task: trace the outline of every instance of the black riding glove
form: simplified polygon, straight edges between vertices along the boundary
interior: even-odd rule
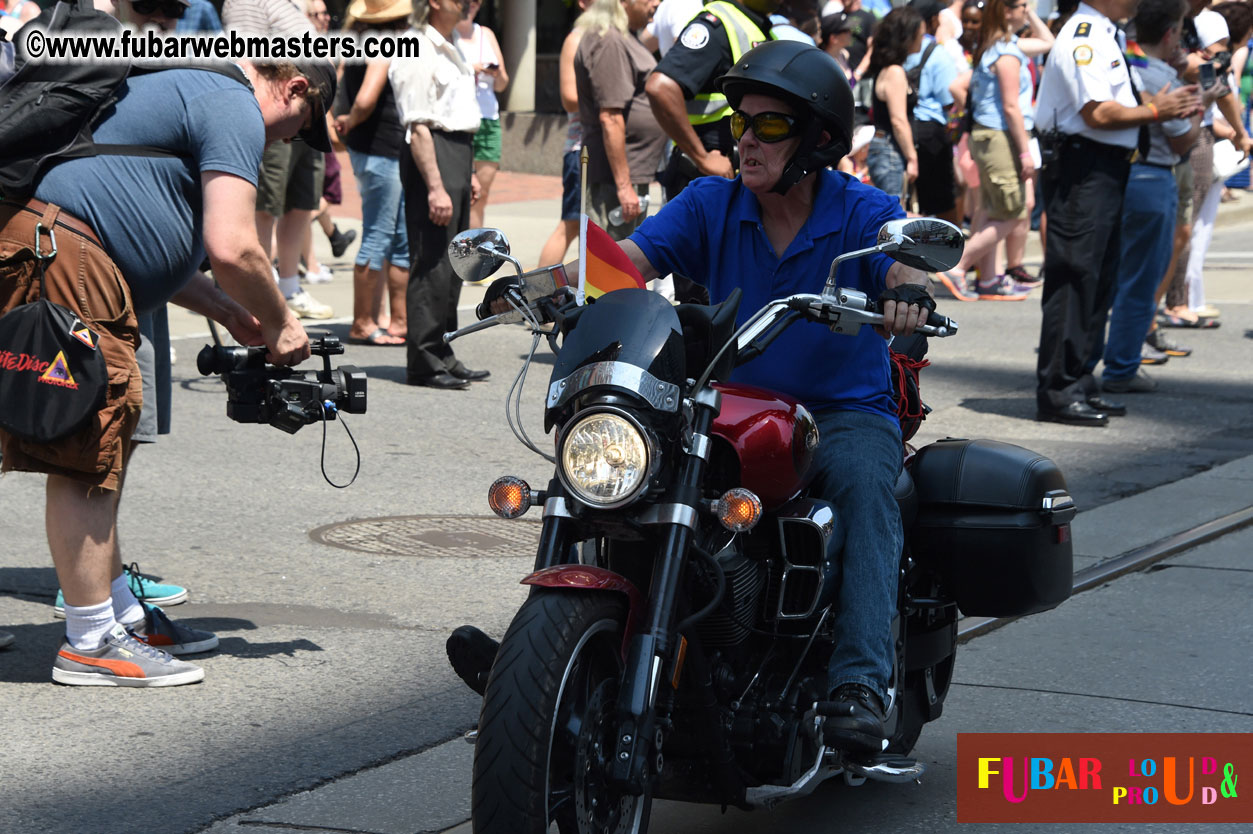
[[[516,276],[507,276],[498,279],[489,286],[483,300],[476,308],[476,316],[479,320],[483,320],[493,315],[491,307],[494,302],[510,294],[516,303],[524,304],[525,300],[520,294],[521,286]]]
[[[925,309],[929,312],[935,312],[936,306],[934,299],[930,296],[925,287],[917,284],[906,283],[885,290],[879,297],[876,303],[876,311],[883,314],[885,301],[893,301],[910,305],[917,305]]]

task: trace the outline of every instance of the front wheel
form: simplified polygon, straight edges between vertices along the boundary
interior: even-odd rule
[[[644,834],[647,827],[649,797],[630,796],[606,782],[607,760],[615,748],[614,710],[621,673],[621,644],[627,613],[626,600],[614,593],[535,589],[517,614],[503,639],[486,689],[475,753],[472,793],[473,831],[477,834],[542,834],[555,825],[559,834]]]

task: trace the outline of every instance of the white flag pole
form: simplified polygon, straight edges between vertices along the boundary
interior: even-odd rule
[[[587,211],[588,189],[587,177],[588,157],[587,147],[582,147],[580,154],[580,209],[579,232],[579,255],[578,288],[575,302],[579,305],[583,305],[585,301],[586,267],[586,250],[588,215]]]

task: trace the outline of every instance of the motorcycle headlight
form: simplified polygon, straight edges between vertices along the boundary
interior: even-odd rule
[[[582,501],[594,507],[610,509],[630,502],[647,484],[655,452],[649,438],[639,425],[625,415],[613,412],[595,412],[577,419],[563,435],[560,450],[560,470],[563,482]]]

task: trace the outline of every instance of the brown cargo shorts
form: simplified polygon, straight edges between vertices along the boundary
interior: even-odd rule
[[[118,490],[126,451],[142,408],[142,382],[135,355],[140,337],[129,289],[115,263],[86,232],[85,224],[59,210],[54,226],[57,250],[55,258],[45,262],[45,282],[48,299],[67,308],[101,335],[99,348],[109,370],[106,403],[93,420],[75,434],[52,443],[41,445],[18,439],[0,429],[0,448],[3,452],[3,471],[15,470],[59,474],[102,489]],[[46,231],[57,207],[30,207],[0,201],[0,315],[41,297],[37,268],[35,228],[44,221],[45,231],[39,239],[40,252],[48,253],[50,241]]]

